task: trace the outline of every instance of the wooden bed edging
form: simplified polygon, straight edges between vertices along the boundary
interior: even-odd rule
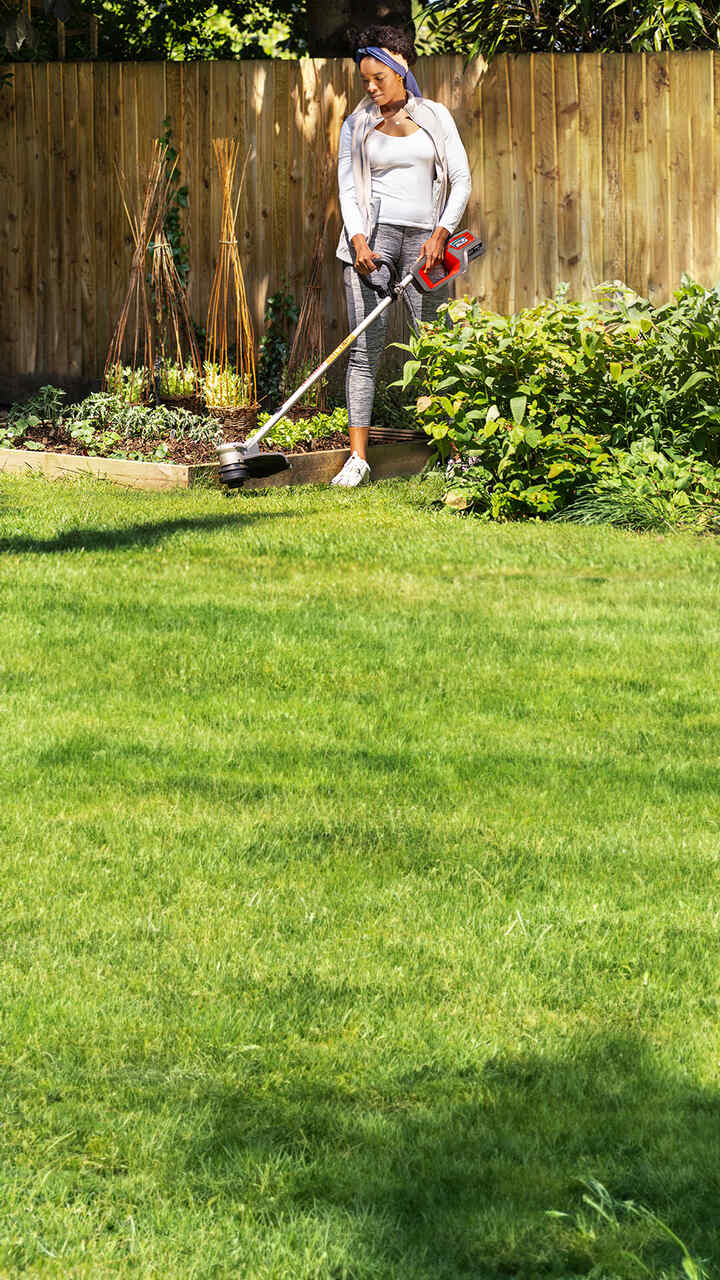
[[[219,464],[183,465],[158,462],[146,462],[16,449],[0,448],[0,474],[18,474],[39,473],[50,479],[65,479],[83,475],[88,475],[127,487],[149,490],[163,490],[219,484]],[[287,454],[292,464],[291,469],[265,479],[250,481],[243,487],[255,489],[312,483],[327,483],[340,469],[351,451],[346,448],[305,453]],[[373,478],[378,479],[414,475],[421,471],[429,456],[428,444],[419,441],[399,444],[369,446],[368,455]]]

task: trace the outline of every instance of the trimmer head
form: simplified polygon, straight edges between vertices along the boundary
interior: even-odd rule
[[[223,484],[231,488],[240,488],[246,480],[265,478],[290,468],[291,464],[283,453],[254,453],[249,456],[244,455],[242,443],[230,442],[216,446],[220,461],[220,479]]]

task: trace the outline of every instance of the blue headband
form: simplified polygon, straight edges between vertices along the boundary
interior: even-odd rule
[[[414,95],[421,98],[422,94],[418,84],[412,72],[379,47],[372,46],[358,49],[355,56],[355,60],[358,66],[364,56],[371,56],[384,64],[401,76],[406,88]]]

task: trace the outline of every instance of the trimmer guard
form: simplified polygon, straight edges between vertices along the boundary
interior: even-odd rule
[[[416,284],[424,292],[430,293],[440,288],[455,276],[462,273],[467,269],[469,262],[485,253],[486,245],[469,230],[453,233],[446,241],[444,259],[446,274],[436,280],[431,280],[424,266],[421,265],[413,269],[412,274]]]

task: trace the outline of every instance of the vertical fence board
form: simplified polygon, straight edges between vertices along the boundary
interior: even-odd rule
[[[16,69],[12,68],[11,80],[0,93],[0,297],[2,301],[0,311],[3,321],[0,325],[0,361],[7,370],[15,370],[20,366],[16,353],[18,317],[18,272],[19,258],[18,235],[19,220],[17,206],[18,200],[16,138],[16,104],[17,82]]]
[[[37,125],[34,75],[35,69],[32,64],[17,64],[15,68],[16,100],[17,171],[19,218],[19,266],[17,326],[19,339],[18,346],[19,371],[35,368],[37,307],[36,295],[37,285],[37,195],[33,178],[36,131]]]
[[[513,222],[513,252],[516,262],[515,288],[512,293],[510,304],[512,310],[516,311],[532,304],[536,297],[536,252],[537,246],[534,223],[535,180],[533,156],[533,126],[532,65],[530,55],[509,60],[513,197],[512,209],[507,211]]]
[[[63,100],[65,68],[62,63],[54,63],[49,68],[48,117],[48,180],[51,196],[49,201],[48,292],[48,304],[46,321],[48,330],[47,367],[49,373],[68,374],[68,333],[67,312],[68,308],[67,285],[68,279],[65,238],[65,215],[67,158],[65,148],[65,125]]]
[[[648,191],[647,156],[647,100],[645,55],[641,54],[625,59],[625,138],[623,203],[625,215],[625,243],[626,263],[624,281],[642,295],[646,295],[649,272],[649,258],[646,215]]]
[[[112,165],[113,158],[108,146],[108,130],[110,115],[110,106],[108,96],[108,65],[100,63],[94,66],[92,80],[94,128],[94,180],[93,189],[94,211],[94,230],[96,357],[93,371],[103,365],[112,333],[111,296],[110,231],[110,212],[108,196],[112,186],[116,181]]]
[[[713,166],[713,51],[699,51],[692,56],[691,95],[688,112],[691,130],[690,162],[692,182],[692,227],[694,251],[692,268],[694,277],[706,287],[711,287],[717,278],[714,268],[715,263],[717,227],[716,218],[716,205]]]
[[[64,257],[67,273],[65,286],[68,303],[66,322],[68,329],[68,373],[73,377],[81,377],[83,372],[83,319],[81,275],[82,236],[78,212],[81,202],[81,189],[82,185],[79,136],[80,110],[78,95],[78,83],[79,65],[75,63],[65,66],[63,77],[63,101],[66,168],[66,199],[64,233]]]
[[[651,303],[658,304],[670,295],[672,277],[670,247],[669,115],[670,109],[670,81],[667,67],[668,54],[646,54],[647,118],[648,150],[646,223],[648,232],[648,272],[647,295]]]
[[[510,238],[507,213],[509,204],[510,184],[503,181],[509,171],[509,144],[507,134],[506,88],[503,57],[494,60],[482,82],[482,108],[484,151],[483,163],[484,181],[483,195],[487,249],[484,259],[483,285],[480,294],[493,309],[502,310],[502,298],[507,295],[507,256]]]
[[[78,266],[81,313],[81,347],[80,364],[81,370],[97,367],[98,360],[96,315],[97,297],[95,256],[96,246],[93,190],[95,185],[95,158],[93,74],[92,64],[85,62],[77,67],[77,91],[78,117],[76,129],[78,170],[78,201],[76,209],[80,247]]]
[[[602,279],[603,259],[602,153],[602,71],[601,54],[581,54],[578,59],[579,127],[579,212],[581,251],[579,297],[587,299],[592,297],[592,287]]]
[[[188,203],[182,225],[189,256],[188,296],[191,314],[197,323],[202,322],[198,306],[198,258],[201,251],[202,234],[199,223],[197,192],[198,181],[197,80],[197,63],[181,64],[180,101],[176,109],[178,115],[177,130],[181,169],[181,182],[188,189]]]
[[[51,289],[50,270],[50,240],[51,222],[50,203],[47,198],[49,98],[49,64],[38,64],[34,69],[34,78],[36,101],[36,120],[34,151],[32,159],[34,191],[32,200],[37,201],[36,286],[36,338],[35,367],[44,371],[49,371],[50,328],[48,322]]]
[[[624,88],[625,60],[622,54],[604,54],[602,58],[602,132],[604,225],[603,230],[603,279],[623,279],[625,271],[625,217],[623,197],[624,173],[625,96]]]
[[[558,267],[557,229],[557,197],[558,183],[554,54],[532,54],[533,72],[535,158],[535,223],[538,240],[536,285],[539,298],[553,296],[557,285]]]
[[[555,59],[558,169],[558,264],[561,278],[569,284],[569,297],[576,298],[580,291],[580,274],[581,247],[579,205],[579,89],[576,57],[571,56]]]
[[[668,62],[670,77],[670,148],[669,167],[671,210],[670,239],[671,265],[671,279],[678,283],[683,273],[692,271],[693,257],[693,223],[692,212],[693,196],[690,151],[692,138],[689,108],[691,100],[691,70],[693,53],[682,52],[675,54]]]
[[[197,263],[198,279],[197,314],[202,327],[206,324],[210,290],[215,266],[220,227],[219,220],[212,218],[211,188],[216,180],[216,166],[212,148],[213,135],[211,109],[211,98],[213,63],[198,64],[197,116],[198,134],[198,180],[197,185],[198,225],[201,238]]]
[[[132,234],[123,204],[119,177],[124,175],[130,198],[133,202],[137,197],[131,178],[127,145],[126,110],[127,81],[123,64],[108,66],[108,97],[109,107],[107,120],[108,174],[107,202],[109,211],[108,230],[108,247],[109,273],[108,290],[110,317],[110,337],[118,323],[128,285],[133,248]],[[103,354],[103,367],[109,339]]]

